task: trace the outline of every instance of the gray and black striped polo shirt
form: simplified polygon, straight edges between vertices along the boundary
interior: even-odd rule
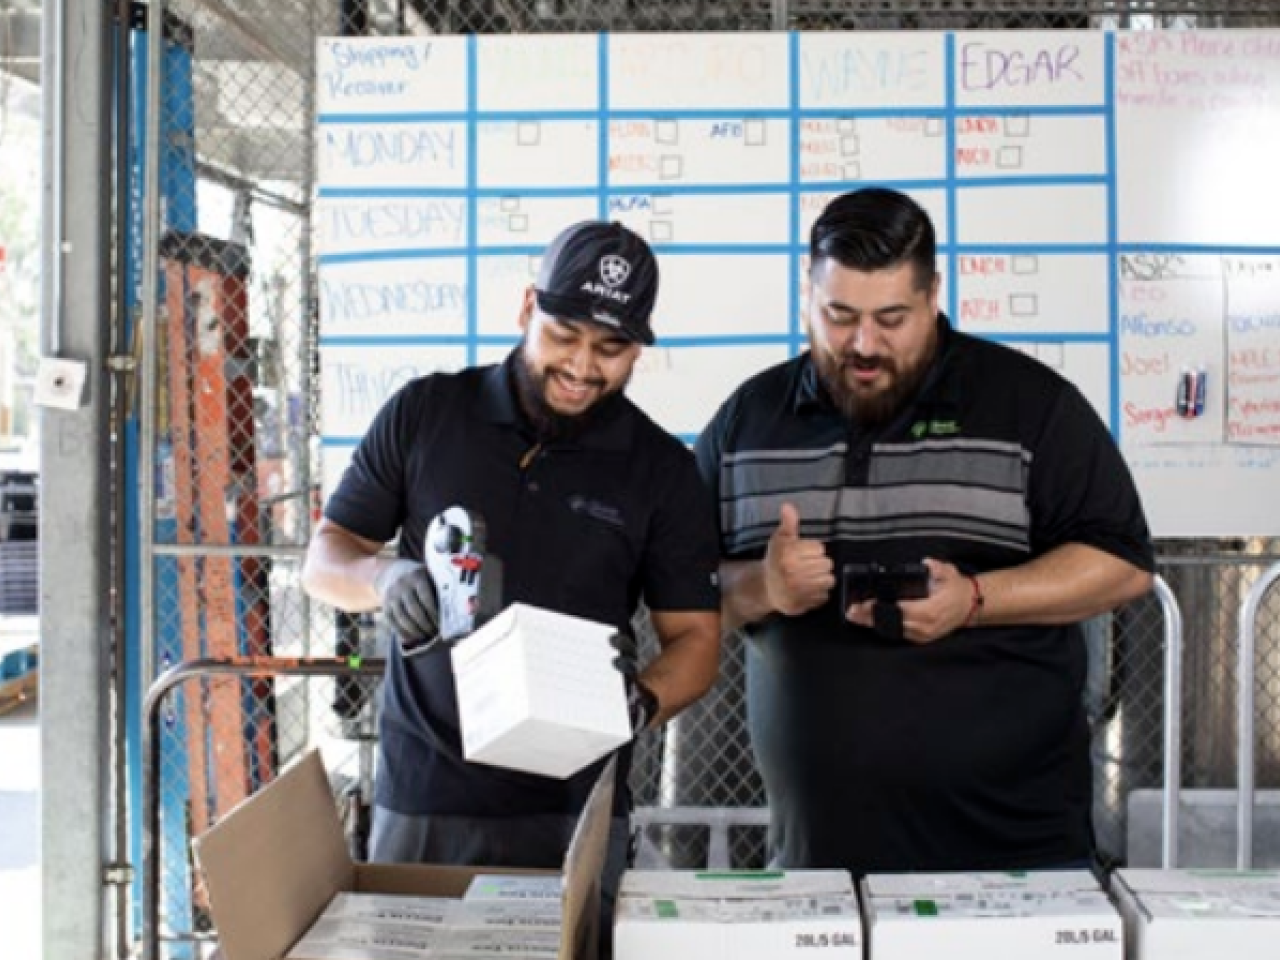
[[[748,697],[753,744],[773,810],[773,843],[783,866],[843,867],[857,873],[881,870],[1010,869],[1070,863],[1090,850],[1087,731],[1080,703],[1086,656],[1076,627],[970,628],[926,646],[891,641],[844,621],[835,596],[825,606],[799,617],[774,616],[748,628]],[[1077,389],[1054,371],[1012,349],[958,333],[940,316],[940,352],[918,395],[891,424],[872,432],[855,427],[830,404],[808,353],[756,375],[725,402],[697,444],[699,466],[716,499],[723,559],[760,559],[785,501],[797,505],[803,536],[821,539],[835,562],[945,560],[970,573],[1016,566],[1068,542],[1088,544],[1149,570],[1154,566],[1150,538],[1132,478],[1105,426]]]

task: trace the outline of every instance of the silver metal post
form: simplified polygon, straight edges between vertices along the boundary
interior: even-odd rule
[[[1169,869],[1177,866],[1180,821],[1182,688],[1183,654],[1183,625],[1180,609],[1175,596],[1163,578],[1158,576],[1154,580],[1154,591],[1162,606],[1164,623],[1165,674],[1163,751],[1164,775],[1161,863],[1164,868]]]
[[[1238,734],[1237,819],[1238,829],[1237,867],[1242,870],[1251,869],[1253,857],[1253,826],[1255,795],[1255,715],[1256,659],[1256,620],[1263,596],[1280,578],[1280,562],[1268,568],[1250,590],[1240,610],[1238,620],[1237,688]]]
[[[163,226],[160,221],[162,210],[160,194],[161,90],[164,77],[164,0],[152,0],[147,11],[147,46],[146,135],[142,162],[144,169],[143,191],[140,334],[143,344],[139,419],[139,603],[140,617],[138,662],[143,686],[149,684],[155,675],[154,650],[154,596],[155,486],[154,465],[156,454],[155,423],[157,359],[159,243]]]

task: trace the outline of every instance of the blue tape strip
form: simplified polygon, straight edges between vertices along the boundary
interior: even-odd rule
[[[1020,332],[982,332],[982,338],[996,342],[1009,343],[1026,343],[1047,344],[1062,343],[1085,344],[1108,344],[1111,340],[1111,333],[1088,334],[1084,333],[1030,333]]]
[[[611,143],[610,138],[609,93],[608,79],[609,75],[609,36],[603,32],[598,35],[597,43],[598,83],[597,98],[598,111],[596,117],[598,128],[598,186],[600,191],[597,201],[597,218],[606,221],[609,217],[609,164]]]
[[[381,251],[373,250],[339,254],[321,254],[315,260],[319,266],[326,266],[355,263],[427,259],[458,258],[472,256],[473,248],[469,245],[464,247],[418,248],[402,250],[387,250]]]
[[[959,241],[958,231],[956,154],[955,63],[955,33],[947,32],[944,41],[944,54],[946,77],[945,91],[946,105],[945,113],[946,169],[947,274],[948,282],[947,312],[959,330],[959,278],[956,246]]]
[[[968,175],[958,176],[958,181],[965,189],[1038,187],[1053,186],[1106,186],[1110,178],[1107,174],[1009,176],[984,176]]]
[[[802,351],[802,303],[800,294],[801,280],[801,262],[805,248],[800,232],[800,211],[801,122],[799,118],[800,92],[800,34],[793,30],[789,35],[789,97],[793,118],[791,122],[789,239],[792,245],[800,248],[790,256],[789,277],[790,289],[788,298],[790,305],[789,332],[789,352],[793,357]]]
[[[1253,246],[1243,245],[1212,245],[1190,244],[1148,243],[1117,243],[1114,248],[1120,253],[1174,253],[1228,256],[1233,255],[1249,255],[1272,256],[1280,255],[1280,246],[1260,245]]]
[[[317,116],[317,123],[321,125],[379,125],[429,123],[464,123],[471,115],[466,111],[434,111],[417,113],[354,114],[342,113],[322,113]]]
[[[1119,339],[1120,304],[1119,299],[1118,206],[1118,164],[1116,119],[1114,94],[1115,76],[1115,34],[1107,33],[1104,38],[1105,116],[1105,146],[1107,161],[1107,239],[1109,248],[1108,265],[1109,300],[1108,305],[1110,402],[1109,407],[1109,427],[1117,442],[1121,441],[1120,393],[1121,389]]]
[[[963,254],[996,255],[1005,254],[1084,255],[1090,254],[1107,255],[1112,250],[1107,243],[1053,244],[1039,243],[1029,244],[1006,243],[1002,244],[954,244],[956,255]]]
[[[318,337],[318,344],[322,347],[369,347],[392,346],[468,346],[482,338],[468,334],[452,334],[354,335],[331,334]]]
[[[467,203],[467,297],[467,330],[470,341],[467,345],[467,365],[475,365],[477,353],[475,338],[478,328],[478,269],[476,252],[479,244],[477,202]],[[468,162],[467,177],[468,188],[474,192],[478,185],[478,124],[476,117],[478,102],[478,42],[475,33],[467,36],[467,122]]]
[[[836,110],[828,108],[798,108],[798,97],[789,108],[752,108],[613,110],[608,113],[609,118],[621,120],[685,119],[690,120],[825,118],[836,116],[859,118],[945,117],[949,115],[947,108],[912,107],[898,108],[852,108]],[[413,112],[391,112],[378,114],[322,113],[317,116],[317,123],[323,125],[355,125],[466,122],[473,118],[482,123],[545,122],[596,120],[600,110],[538,110],[523,111],[492,111],[484,110]],[[1098,105],[1036,105],[1032,106],[977,106],[960,108],[960,114],[970,116],[1102,116],[1106,107]],[[601,70],[601,83],[607,87],[607,71]]]

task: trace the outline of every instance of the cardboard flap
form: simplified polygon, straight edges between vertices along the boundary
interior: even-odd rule
[[[236,807],[195,842],[196,855],[207,885],[221,949],[227,960],[277,960],[313,922],[336,892],[350,888],[354,873],[327,776],[318,751],[312,750],[269,785]]]
[[[600,895],[601,880],[606,861],[612,816],[617,762],[615,756],[606,764],[589,796],[579,819],[564,861],[564,884],[563,923],[560,956],[562,960],[592,958],[598,956]]]

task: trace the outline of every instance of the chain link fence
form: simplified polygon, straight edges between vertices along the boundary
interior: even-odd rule
[[[152,415],[155,462],[154,530],[150,627],[156,669],[205,657],[371,655],[378,649],[373,618],[340,614],[307,602],[298,584],[301,559],[318,507],[317,336],[312,247],[314,55],[317,36],[371,34],[665,31],[1250,27],[1280,25],[1280,2],[972,2],[968,0],[737,3],[537,0],[349,0],[328,4],[290,0],[172,0],[165,4],[161,63],[146,63],[144,36],[135,49],[134,68],[163,71],[160,115],[146,118],[159,137],[158,281],[154,359],[157,389]],[[373,726],[371,680],[215,677],[185,683],[163,706],[160,786],[161,908],[166,956],[193,957],[209,934],[205,897],[188,857],[188,841],[307,746],[321,745],[356,835],[371,776]],[[1182,765],[1186,787],[1234,785],[1235,728],[1234,619],[1242,597],[1276,549],[1272,543],[1239,544],[1225,557],[1205,558],[1213,543],[1167,544],[1161,568],[1186,616],[1187,662]],[[1129,793],[1161,784],[1163,622],[1157,603],[1143,600],[1100,625],[1102,684],[1095,706],[1096,825],[1103,852],[1112,860],[1123,858]],[[751,807],[766,803],[746,734],[741,646],[728,645],[720,681],[710,695],[638,750],[632,779],[636,802],[645,807]],[[1265,603],[1259,640],[1259,787],[1280,787],[1280,596]],[[704,863],[711,839],[702,826],[654,825],[647,838],[674,866]],[[730,830],[730,856],[733,866],[760,866],[764,856],[763,828],[746,824]],[[653,653],[652,632],[641,627],[642,644]]]

